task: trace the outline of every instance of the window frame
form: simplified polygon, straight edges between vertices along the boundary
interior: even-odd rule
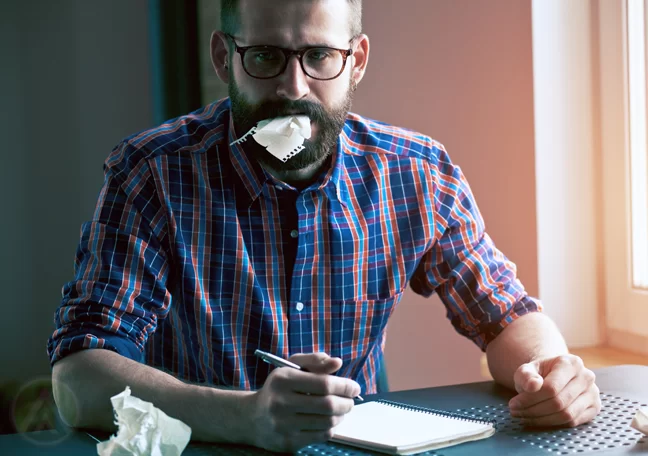
[[[608,345],[634,351],[648,352],[648,291],[633,286],[632,262],[632,221],[631,202],[629,70],[628,50],[628,0],[609,1],[599,0],[599,53],[601,124],[601,136],[603,188],[604,261],[605,293],[605,323]]]

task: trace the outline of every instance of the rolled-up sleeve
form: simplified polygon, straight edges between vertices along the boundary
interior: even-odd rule
[[[448,317],[457,331],[472,340],[483,350],[510,323],[521,316],[530,312],[543,311],[539,301],[529,296],[517,276],[516,266],[499,251],[485,230],[484,222],[467,181],[460,168],[452,164],[446,152],[441,148],[438,155],[439,161],[432,168],[431,174],[434,190],[434,213],[435,241],[420,263],[410,283],[413,291],[425,296],[437,293],[446,307]]]
[[[127,144],[114,151],[105,166],[105,179],[92,221],[82,225],[80,242],[76,254],[74,279],[63,287],[62,300],[54,315],[55,330],[48,341],[47,349],[51,365],[67,355],[85,349],[100,348],[112,350],[124,356],[138,361],[142,360],[144,347],[149,336],[155,331],[159,319],[166,316],[171,300],[167,287],[169,269],[165,242],[168,242],[165,216],[146,159],[136,160],[125,155]]]

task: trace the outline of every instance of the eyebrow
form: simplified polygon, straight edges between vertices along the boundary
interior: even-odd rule
[[[308,44],[300,47],[294,48],[290,48],[275,44],[262,43],[262,40],[249,40],[248,42],[256,44],[243,44],[238,41],[242,41],[240,37],[232,36],[239,46],[245,47],[268,46],[276,47],[286,49],[295,49],[295,50],[307,48],[321,47],[341,49],[347,49],[352,39],[347,44],[346,46],[339,47],[328,43],[319,42],[321,43]]]
[[[286,47],[274,44],[254,44],[243,46],[248,47],[253,46],[251,47],[262,46],[267,46],[285,49],[297,50],[309,48],[322,48],[347,49],[347,47],[339,47],[331,44],[323,43],[318,43],[314,44],[308,44],[303,46],[297,47]]]

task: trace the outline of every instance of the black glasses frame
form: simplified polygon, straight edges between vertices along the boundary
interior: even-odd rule
[[[251,77],[257,79],[272,79],[284,73],[292,56],[297,56],[304,74],[313,79],[325,81],[335,79],[341,75],[345,69],[348,57],[352,54],[353,49],[342,49],[323,46],[317,46],[307,47],[296,50],[284,48],[276,46],[265,45],[243,46],[239,46],[232,35],[227,34],[234,44],[235,50],[241,56],[241,60],[244,71]],[[335,76],[328,78],[320,78],[312,76],[305,67],[303,61],[303,56],[312,49],[325,49],[338,52],[342,55],[343,63],[340,70]],[[245,53],[251,49],[259,49],[280,50],[284,55],[285,59],[283,65],[276,75],[264,77],[256,76],[249,72],[245,64]]]

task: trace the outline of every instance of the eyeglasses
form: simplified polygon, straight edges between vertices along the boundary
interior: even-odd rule
[[[240,54],[244,70],[250,76],[257,79],[270,79],[278,76],[284,72],[287,67],[290,58],[294,55],[298,57],[301,67],[305,74],[314,79],[321,80],[329,80],[337,78],[344,70],[347,59],[352,53],[352,49],[340,49],[328,47],[308,47],[297,50],[293,50],[279,47],[262,45],[242,47],[237,45],[233,36],[227,35],[234,44],[236,52]]]

